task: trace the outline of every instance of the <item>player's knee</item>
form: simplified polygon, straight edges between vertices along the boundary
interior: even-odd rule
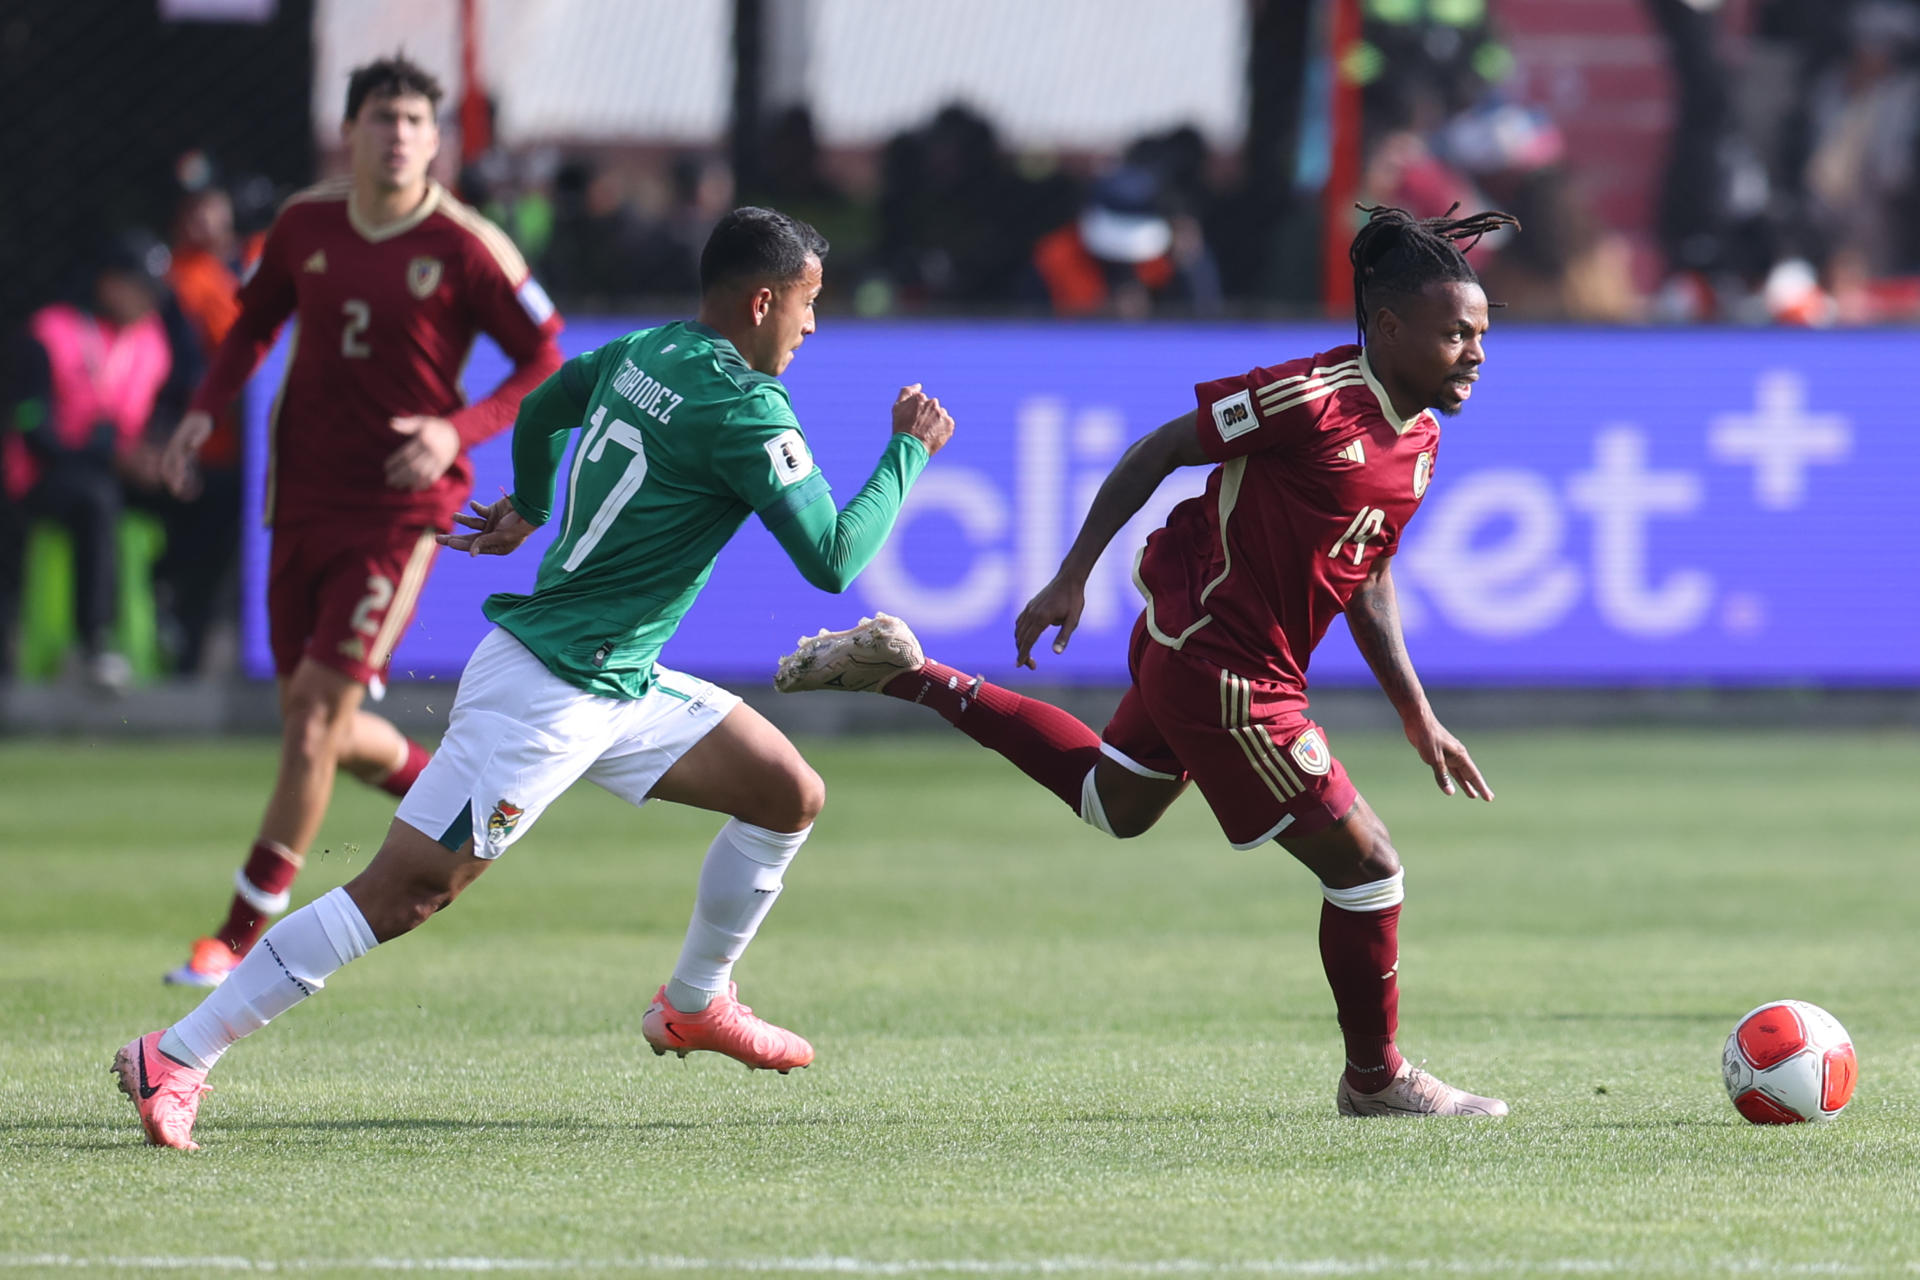
[[[351,712],[321,690],[304,688],[297,685],[289,691],[284,703],[283,739],[288,749],[298,756],[310,760],[336,759],[341,753],[351,720]]]
[[[799,831],[812,824],[824,807],[826,799],[825,783],[814,769],[802,763],[789,776],[788,794],[782,806],[789,821],[782,829],[789,831]]]
[[[1401,863],[1385,823],[1369,808],[1362,805],[1354,816],[1353,831],[1356,848],[1356,872],[1364,883],[1387,879],[1402,871]]]

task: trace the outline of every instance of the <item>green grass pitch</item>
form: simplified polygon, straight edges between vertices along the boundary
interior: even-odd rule
[[[1442,798],[1403,742],[1340,734],[1335,746],[1392,829],[1409,870],[1402,967],[1402,1048],[1446,1078],[1512,1103],[1506,1122],[1351,1121],[1333,1114],[1339,1042],[1313,939],[1320,901],[1308,876],[1278,851],[1234,854],[1192,795],[1153,834],[1125,844],[1098,837],[998,759],[955,737],[802,744],[829,783],[829,806],[739,978],[748,1003],[814,1040],[816,1065],[783,1079],[709,1057],[657,1059],[638,1036],[638,1017],[675,956],[713,816],[657,805],[637,814],[589,787],[571,794],[448,914],[337,975],[324,993],[233,1051],[215,1074],[193,1155],[148,1148],[105,1068],[116,1046],[194,1003],[157,979],[217,917],[272,774],[273,745],[0,743],[6,821],[0,851],[0,1274],[443,1273],[802,1275],[1920,1275],[1920,894],[1915,868],[1920,739],[1901,734],[1611,732],[1470,737],[1501,798],[1491,807]],[[1781,995],[1824,1004],[1853,1032],[1863,1071],[1854,1106],[1833,1125],[1759,1130],[1737,1119],[1718,1081],[1719,1046],[1738,1014]],[[384,832],[392,802],[344,780],[295,898],[303,902],[352,876]]]

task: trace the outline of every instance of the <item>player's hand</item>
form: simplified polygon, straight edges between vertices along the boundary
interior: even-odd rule
[[[197,454],[210,435],[214,425],[212,416],[202,411],[190,411],[181,418],[165,446],[159,465],[160,478],[174,497],[184,500],[192,498],[198,490],[198,478],[194,464]]]
[[[937,453],[951,438],[954,428],[954,419],[940,404],[938,400],[925,395],[919,383],[901,389],[892,408],[892,426],[895,433],[907,434],[921,441],[930,456]]]
[[[1453,796],[1459,788],[1471,797],[1491,802],[1495,795],[1461,742],[1433,718],[1407,723],[1406,735],[1420,757],[1433,771],[1436,784],[1445,795]]]
[[[385,465],[385,478],[389,488],[419,491],[429,487],[443,476],[459,456],[462,443],[457,429],[444,418],[428,416],[408,416],[391,419],[389,426],[396,432],[411,438],[389,455]]]
[[[1016,665],[1037,669],[1030,650],[1049,626],[1060,628],[1052,646],[1055,654],[1063,653],[1080,619],[1085,603],[1084,582],[1069,575],[1058,575],[1026,604],[1016,621]]]
[[[476,532],[436,534],[436,543],[457,551],[465,551],[472,555],[506,555],[519,547],[538,526],[527,521],[513,508],[509,499],[504,495],[490,505],[470,501],[471,514],[456,513],[453,518],[458,525]]]

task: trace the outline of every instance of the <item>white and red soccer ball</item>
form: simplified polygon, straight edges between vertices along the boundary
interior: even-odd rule
[[[1849,1035],[1835,1018],[1820,1007],[1798,1000],[1778,1000],[1760,1006],[1740,1019],[1727,1039],[1723,1054],[1723,1077],[1733,1104],[1743,1117],[1754,1124],[1786,1124],[1833,1119],[1849,1104],[1859,1071]]]

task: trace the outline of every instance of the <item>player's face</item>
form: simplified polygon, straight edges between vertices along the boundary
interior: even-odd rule
[[[380,190],[397,191],[409,189],[422,183],[439,147],[439,133],[431,102],[420,94],[383,95],[370,94],[362,104],[358,115],[343,127],[356,178]]]
[[[1397,386],[1418,397],[1420,403],[1450,416],[1458,413],[1470,397],[1485,358],[1483,340],[1488,328],[1488,304],[1482,288],[1474,282],[1431,283],[1422,293],[1394,307],[1395,324],[1382,326],[1381,336],[1387,339]]]
[[[814,305],[823,285],[823,267],[818,257],[809,256],[800,276],[773,292],[761,329],[765,340],[764,352],[769,362],[767,366],[754,366],[778,376],[790,364],[799,346],[816,328]]]

